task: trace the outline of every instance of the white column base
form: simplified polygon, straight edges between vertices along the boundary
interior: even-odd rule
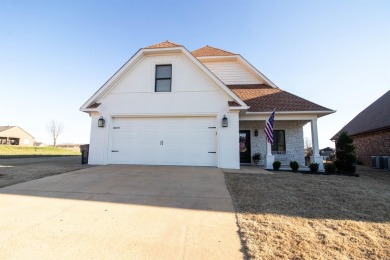
[[[320,171],[324,171],[323,158],[322,156],[311,156],[310,158],[310,162],[313,163],[318,163],[319,165],[319,166],[318,170]]]
[[[265,168],[268,169],[273,169],[273,165],[275,157],[273,156],[275,155],[266,155],[265,160]]]

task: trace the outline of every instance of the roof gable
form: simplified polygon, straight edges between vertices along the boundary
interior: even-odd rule
[[[203,64],[190,53],[187,49],[180,45],[168,41],[164,42],[149,46],[149,47],[141,49],[128,60],[106,83],[86,102],[82,106],[79,110],[86,112],[96,111],[99,106],[94,104],[100,102],[98,101],[113,89],[118,83],[133,67],[137,65],[140,60],[146,55],[150,54],[155,55],[160,55],[168,54],[179,53],[183,54],[205,74],[219,87],[231,98],[241,106],[240,109],[247,109],[246,104],[239,98],[216,76]]]
[[[203,47],[198,49],[191,52],[193,56],[197,57],[212,56],[228,56],[237,55],[237,54],[220,49],[207,45]]]
[[[341,132],[348,132],[349,135],[361,134],[378,130],[383,129],[390,128],[390,115],[389,117],[390,109],[390,90],[362,111],[345,126],[334,136],[330,140],[335,140]]]
[[[5,132],[11,129],[16,128],[17,131],[21,131],[28,135],[33,139],[34,139],[34,137],[23,129],[21,127],[17,126],[0,126],[0,132]]]
[[[0,126],[0,132],[5,131],[14,127],[16,126]]]
[[[145,49],[163,48],[167,48],[178,47],[183,46],[172,42],[168,40],[166,41],[145,47]]]

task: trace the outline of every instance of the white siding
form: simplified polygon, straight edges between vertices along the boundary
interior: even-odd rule
[[[149,55],[140,60],[137,65],[119,80],[111,91],[99,100],[100,105],[98,109],[101,114],[92,116],[90,151],[89,164],[109,164],[108,156],[109,138],[112,134],[112,118],[119,117],[151,117],[200,116],[212,116],[217,117],[218,147],[218,167],[231,168],[239,168],[239,148],[237,144],[238,136],[238,113],[229,114],[228,101],[232,100],[227,94],[185,56],[181,54],[155,56]],[[154,93],[155,75],[155,68],[156,64],[172,64],[172,92]],[[107,126],[103,128],[97,128],[97,119],[101,116],[105,117]],[[220,123],[224,114],[229,117],[229,127],[223,129]]]
[[[226,168],[239,169],[240,165],[239,148],[239,115],[238,111],[233,113],[227,113],[226,116],[228,119],[228,127],[224,127],[218,126],[220,127],[218,132],[219,136],[218,143],[219,141],[219,155],[220,161],[219,168]],[[223,115],[218,120],[220,124],[222,119]]]
[[[91,117],[91,129],[90,142],[89,153],[88,164],[95,165],[104,165],[108,163],[107,152],[108,139],[109,127],[109,121],[106,120],[106,125],[104,128],[100,128],[97,126],[100,115],[94,113]]]
[[[227,85],[236,84],[263,84],[264,82],[256,77],[251,73],[237,61],[217,61],[219,62],[211,61],[202,61],[203,64],[220,79],[223,83]]]

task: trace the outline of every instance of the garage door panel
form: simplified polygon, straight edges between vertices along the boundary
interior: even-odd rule
[[[217,142],[215,125],[216,121],[214,117],[198,117],[184,118],[113,118],[113,125],[115,129],[112,130],[112,150],[117,150],[118,152],[111,152],[111,163],[139,164],[158,165],[187,165],[210,166],[216,166],[217,162],[216,155],[208,152],[216,152]]]

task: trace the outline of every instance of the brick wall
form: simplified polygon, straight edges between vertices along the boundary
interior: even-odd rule
[[[356,154],[360,160],[364,165],[371,165],[371,156],[390,156],[390,130],[383,130],[385,131],[380,131],[368,134],[363,135],[353,136],[354,140],[354,144],[356,147]]]

